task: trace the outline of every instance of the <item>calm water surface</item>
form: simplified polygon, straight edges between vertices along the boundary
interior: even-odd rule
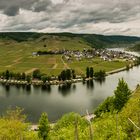
[[[28,119],[33,122],[37,122],[39,118],[41,113],[45,111],[46,112],[48,113],[49,119],[51,121],[55,121],[60,118],[63,114],[70,112],[75,112],[79,113],[83,116],[86,112],[86,108],[87,109],[91,112],[93,112],[98,105],[107,97],[113,95],[113,92],[117,85],[118,81],[118,79],[123,77],[124,79],[128,84],[131,90],[135,89],[137,84],[140,83],[140,66],[139,66],[127,71],[125,71],[108,76],[107,76],[105,81],[101,83],[96,81],[85,83],[86,84],[80,83],[73,84],[69,87],[65,88],[59,88],[59,86],[54,85],[48,90],[42,90],[41,88],[37,88],[32,86],[30,90],[25,89],[27,88],[21,87],[11,86],[7,89],[4,85],[0,85],[0,114],[2,114],[7,108],[11,106],[12,107],[18,106],[24,108],[26,113],[28,114]]]

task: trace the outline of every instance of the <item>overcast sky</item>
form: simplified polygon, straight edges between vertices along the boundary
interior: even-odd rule
[[[120,34],[121,35],[131,35],[140,36],[140,0],[0,0],[0,32],[7,31],[26,31],[49,32],[63,32],[86,33],[90,33],[103,34],[112,35],[112,34],[116,35]]]

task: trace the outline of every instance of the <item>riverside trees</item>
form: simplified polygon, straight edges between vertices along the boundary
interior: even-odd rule
[[[93,78],[94,72],[93,67],[87,67],[86,70],[86,78],[90,78],[88,77]]]
[[[59,82],[61,80],[65,81],[66,80],[70,80],[76,78],[75,70],[68,69],[64,70],[63,70],[58,77]]]

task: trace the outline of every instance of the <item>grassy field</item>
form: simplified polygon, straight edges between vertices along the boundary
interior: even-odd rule
[[[97,71],[101,69],[101,70],[110,71],[126,66],[126,62],[120,61],[111,61],[113,62],[102,61],[100,58],[86,59],[79,61],[74,58],[71,62],[65,61],[67,60],[62,59],[62,55],[55,55],[37,56],[33,56],[32,53],[38,51],[66,49],[71,50],[83,50],[84,48],[89,49],[87,48],[91,48],[81,40],[79,39],[68,40],[68,38],[63,38],[63,40],[57,39],[55,38],[48,41],[47,40],[43,41],[39,41],[39,40],[34,42],[32,41],[28,41],[19,43],[12,41],[10,41],[0,40],[0,72],[2,72],[6,70],[8,70],[16,72],[23,72],[30,73],[37,68],[41,70],[41,72],[45,73],[49,75],[58,75],[63,69],[70,68],[75,69],[77,74],[84,74],[87,66],[92,66],[96,72]],[[44,44],[48,45],[45,49]]]

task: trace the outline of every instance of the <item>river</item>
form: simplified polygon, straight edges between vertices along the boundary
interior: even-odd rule
[[[4,85],[0,85],[0,114],[4,113],[4,112],[7,108],[12,107],[18,106],[22,108],[24,108],[25,112],[28,116],[28,120],[34,123],[36,123],[38,120],[42,112],[47,112],[50,121],[55,121],[59,119],[63,114],[70,112],[76,112],[81,114],[82,115],[86,114],[86,109],[90,110],[89,111],[89,112],[93,112],[98,105],[106,98],[113,95],[113,91],[115,90],[118,83],[118,79],[123,77],[124,79],[128,84],[130,89],[133,90],[137,87],[135,86],[140,83],[140,66],[132,68],[128,71],[125,71],[121,72],[111,75],[107,76],[105,81],[102,82],[94,81],[89,82],[85,83],[80,83],[72,84],[71,86],[67,87],[60,88],[60,87],[56,85],[52,85],[50,89],[46,90],[44,90],[38,87],[33,87],[32,85],[30,91],[23,87],[19,87],[15,86],[5,87]]]

